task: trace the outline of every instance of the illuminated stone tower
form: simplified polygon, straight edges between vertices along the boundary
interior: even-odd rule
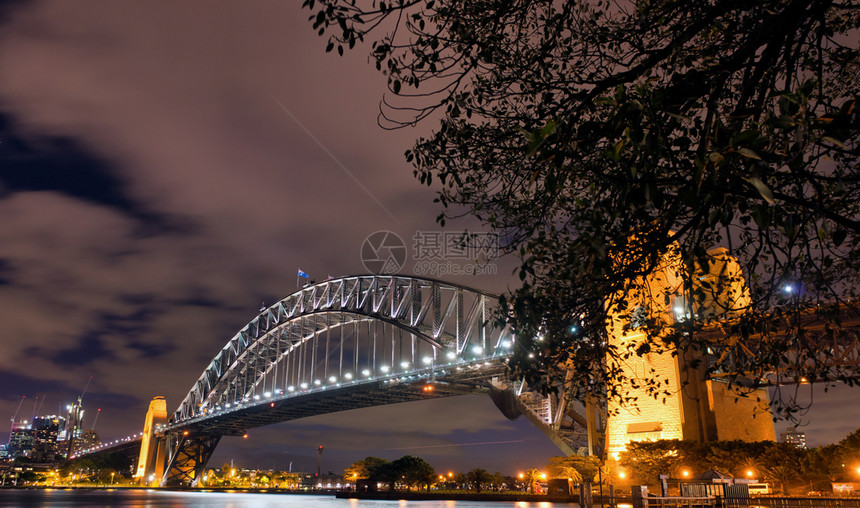
[[[720,440],[758,441],[775,439],[774,427],[768,409],[769,397],[766,389],[755,390],[745,398],[739,398],[720,380],[706,378],[700,356],[693,353],[665,348],[655,348],[641,356],[636,355],[615,364],[623,370],[628,379],[622,385],[621,393],[637,399],[634,404],[610,401],[606,432],[606,453],[615,459],[630,441],[669,439],[683,439],[701,442]],[[712,261],[694,280],[693,288],[684,292],[681,275],[682,263],[675,250],[665,256],[660,267],[652,273],[633,282],[625,293],[617,295],[624,304],[615,304],[610,311],[611,320],[608,326],[609,344],[623,350],[642,343],[646,336],[645,320],[667,327],[690,316],[690,311],[701,317],[733,314],[748,306],[750,299],[740,267],[735,259],[724,248],[709,252]],[[657,374],[663,382],[655,398],[642,381]],[[660,344],[662,336],[650,337]]]
[[[159,438],[155,435],[157,426],[164,425],[167,421],[166,399],[157,395],[150,403],[145,422],[141,443],[141,449],[135,477],[139,483],[148,484],[156,484],[161,481],[161,477],[164,470],[164,447],[159,445]]]

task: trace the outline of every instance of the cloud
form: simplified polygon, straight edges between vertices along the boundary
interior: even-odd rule
[[[0,399],[12,403],[13,407],[18,405],[22,398],[21,393],[41,394],[44,393],[55,393],[59,392],[64,393],[69,391],[68,386],[59,382],[38,376],[32,376],[20,373],[0,370],[0,385],[4,388],[0,393]]]
[[[0,173],[0,187],[7,196],[13,193],[31,191],[51,191],[99,205],[109,207],[140,221],[148,228],[166,228],[168,221],[135,202],[125,191],[127,184],[118,177],[112,165],[84,147],[80,141],[67,136],[46,136],[28,137],[21,132],[17,124],[9,114],[0,112],[0,158],[3,162],[3,169]]]
[[[0,286],[4,285],[8,285],[12,283],[12,279],[11,278],[14,270],[8,261],[0,258]]]
[[[296,265],[318,277],[363,272],[358,250],[365,235],[390,225],[389,217],[348,178],[328,154],[333,154],[401,218],[406,229],[424,221],[414,188],[423,190],[428,210],[433,194],[415,184],[401,157],[411,133],[387,134],[375,128],[375,112],[381,78],[358,54],[343,60],[323,53],[324,43],[311,31],[299,6],[281,2],[241,3],[176,2],[155,9],[147,2],[112,3],[91,0],[74,6],[62,1],[23,3],[2,28],[0,103],[0,161],[3,198],[0,202],[0,316],[5,326],[0,367],[14,373],[37,371],[59,386],[77,386],[93,375],[94,393],[129,394],[141,400],[165,394],[170,404],[178,404],[215,352],[254,315],[261,301],[271,302],[293,291]],[[323,149],[271,100],[275,95],[323,145]],[[140,418],[129,415],[120,432],[138,429]],[[407,203],[396,199],[406,187],[415,195]],[[349,97],[343,97],[345,76],[350,76]]]

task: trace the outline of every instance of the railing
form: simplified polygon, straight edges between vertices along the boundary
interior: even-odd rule
[[[695,497],[654,497],[650,496],[643,499],[643,508],[679,508],[683,507],[712,508],[716,506],[717,499],[713,496]]]
[[[725,499],[727,507],[742,506],[778,508],[860,508],[860,498],[855,497],[845,498],[828,498],[822,497],[804,498],[782,497],[756,497],[749,499]],[[750,503],[745,505],[731,504],[732,501],[736,502],[740,501]]]

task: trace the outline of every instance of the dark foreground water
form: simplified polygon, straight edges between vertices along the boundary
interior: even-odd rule
[[[204,507],[233,508],[272,508],[276,507],[315,508],[548,508],[577,507],[575,504],[536,502],[432,501],[382,501],[338,499],[331,496],[212,492],[179,492],[143,490],[31,490],[0,489],[0,507],[40,508],[85,507],[178,508],[200,508]]]

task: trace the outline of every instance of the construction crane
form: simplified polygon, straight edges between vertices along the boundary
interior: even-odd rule
[[[99,407],[98,409],[91,428],[91,432],[95,430],[96,423],[100,414],[101,410]]]
[[[11,419],[10,433],[10,437],[12,431],[14,427],[14,424],[18,416],[19,412],[26,397],[22,395],[22,397],[16,410],[16,411]]]

